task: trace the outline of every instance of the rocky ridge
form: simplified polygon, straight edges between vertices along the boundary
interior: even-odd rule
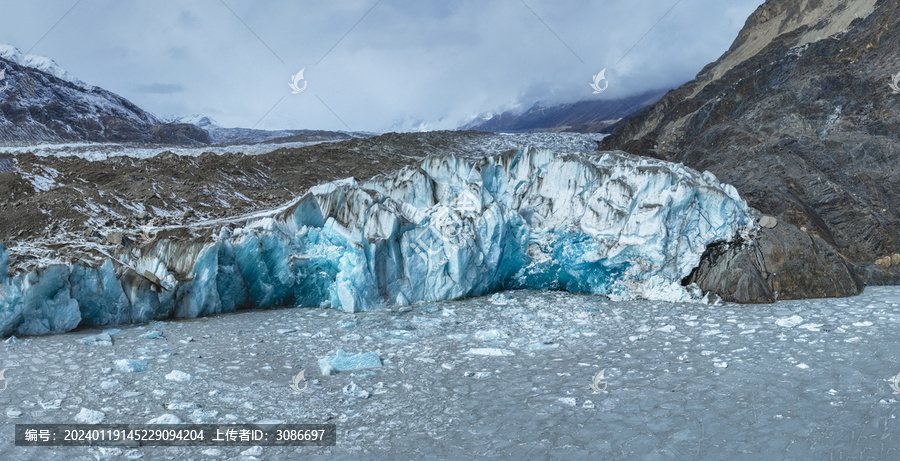
[[[0,141],[17,143],[86,141],[91,142],[127,142],[185,144],[208,144],[210,139],[205,130],[191,124],[172,124],[166,123],[122,97],[98,87],[87,85],[62,70],[49,58],[21,54],[17,49],[8,45],[0,45],[0,70],[3,74],[0,95]]]
[[[665,95],[660,101],[614,127],[612,135],[600,142],[603,149],[620,149],[636,154],[683,163],[698,170],[708,170],[737,188],[750,205],[777,220],[778,227],[762,230],[759,244],[751,250],[731,249],[708,261],[695,279],[707,288],[719,287],[726,299],[759,302],[790,297],[841,296],[857,294],[860,283],[896,283],[900,280],[898,265],[874,265],[876,260],[900,251],[900,110],[900,97],[888,86],[900,70],[900,3],[869,0],[769,0],[753,13],[730,49],[718,60],[704,68],[695,79]],[[760,289],[741,291],[730,285],[736,277],[748,277],[746,284]],[[776,271],[770,264],[789,256],[791,264]],[[819,284],[823,272],[831,274],[825,283]]]

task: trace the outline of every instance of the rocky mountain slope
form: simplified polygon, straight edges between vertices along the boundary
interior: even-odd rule
[[[659,99],[666,91],[655,90],[621,99],[580,101],[573,103],[550,106],[538,104],[523,112],[506,111],[500,114],[483,116],[465,125],[460,129],[497,132],[535,132],[539,131],[560,132],[578,132],[582,133],[599,132],[632,113],[646,107]]]
[[[703,69],[694,80],[670,92],[652,106],[615,126],[612,135],[600,142],[603,149],[622,149],[635,154],[684,163],[696,169],[712,171],[723,181],[734,185],[750,205],[775,218],[776,228],[764,229],[762,239],[770,238],[776,244],[714,249],[696,279],[738,301],[769,300],[779,297],[853,295],[856,274],[871,283],[898,283],[900,276],[897,264],[885,263],[885,256],[900,253],[900,95],[888,86],[900,70],[900,2],[878,0],[769,0],[753,13],[728,52]]]
[[[23,54],[10,45],[0,45],[0,70],[4,77],[0,85],[0,141],[27,142],[62,142],[66,141],[163,143],[172,144],[206,144],[211,140],[205,131],[191,124],[167,124],[122,97],[100,88],[87,85],[61,70],[51,59]]]
[[[180,116],[167,119],[169,123],[178,124],[185,123],[194,125],[207,132],[211,143],[218,145],[227,145],[269,143],[318,142],[327,142],[345,140],[357,137],[368,137],[373,133],[353,132],[354,133],[319,130],[267,130],[248,128],[229,128],[223,127],[207,116],[192,115],[194,116]]]

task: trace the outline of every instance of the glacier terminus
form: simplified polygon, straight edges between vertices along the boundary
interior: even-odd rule
[[[703,296],[695,286],[683,287],[681,281],[696,267],[709,244],[751,238],[757,226],[751,210],[732,186],[720,183],[710,172],[700,173],[682,165],[613,151],[584,154],[557,154],[549,150],[528,147],[481,159],[467,159],[452,155],[428,157],[415,165],[362,182],[351,178],[320,184],[281,208],[249,217],[211,221],[191,226],[192,239],[166,237],[165,229],[148,229],[158,237],[139,245],[128,241],[113,248],[93,248],[94,260],[74,261],[49,260],[33,270],[10,273],[8,250],[0,248],[0,336],[65,332],[82,325],[124,324],[176,317],[189,318],[249,308],[288,306],[334,307],[350,313],[378,307],[478,296],[507,289],[546,289],[590,293],[621,300],[636,299],[686,301]]]

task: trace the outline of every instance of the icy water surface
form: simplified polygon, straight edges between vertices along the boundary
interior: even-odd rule
[[[773,305],[709,305],[650,302],[610,302],[606,298],[557,292],[522,291],[460,301],[422,304],[408,308],[351,314],[321,309],[290,309],[248,312],[211,318],[125,327],[108,342],[88,339],[102,330],[84,330],[56,336],[25,338],[14,344],[0,343],[0,362],[8,387],[0,393],[0,459],[458,459],[481,458],[504,459],[900,459],[898,394],[893,393],[890,379],[900,371],[900,287],[871,287],[855,298],[779,302]],[[80,418],[111,423],[143,423],[168,413],[185,422],[222,423],[335,423],[338,430],[336,447],[255,447],[25,448],[12,445],[15,423],[75,423]],[[337,351],[378,353],[384,367],[322,376],[316,361]],[[148,370],[124,373],[114,361],[122,359],[146,360]],[[292,378],[304,369],[308,392],[297,394],[291,388]]]

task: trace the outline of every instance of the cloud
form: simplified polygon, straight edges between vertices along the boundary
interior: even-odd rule
[[[719,57],[730,46],[747,17],[764,0],[603,0],[517,0],[430,2],[407,0],[349,0],[338,2],[233,0],[201,2],[121,2],[113,0],[82,1],[54,27],[71,5],[50,1],[17,2],[0,0],[0,41],[27,50],[50,57],[81,80],[114,91],[156,114],[214,114],[222,125],[267,128],[345,129],[344,122],[355,130],[381,131],[397,127],[453,128],[476,114],[593,98],[615,98],[648,90],[676,86],[692,78],[703,66]],[[591,94],[591,76],[606,67],[610,87],[600,95]],[[290,94],[290,76],[305,67],[308,90],[296,95]]]

